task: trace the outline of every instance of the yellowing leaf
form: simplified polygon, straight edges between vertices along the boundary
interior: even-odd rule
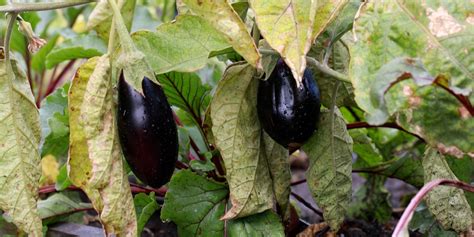
[[[103,40],[108,41],[111,27],[112,23],[112,19],[113,13],[109,4],[106,0],[100,0],[97,4],[94,9],[91,13],[88,18],[87,27],[89,29],[94,29]],[[117,0],[117,4],[121,11],[123,16],[128,28],[130,29],[132,22],[136,1],[134,0]]]
[[[40,183],[43,185],[54,184],[59,173],[59,165],[56,159],[53,155],[47,155],[41,159],[42,176],[41,179]]]
[[[257,68],[261,68],[260,55],[254,42],[247,30],[246,26],[237,13],[233,9],[229,2],[226,0],[181,0],[192,12],[206,20],[225,36],[227,40],[233,47],[248,63]]]
[[[40,131],[39,113],[36,107],[27,78],[14,59],[9,62],[2,58],[0,61],[0,102],[0,209],[4,211],[4,215],[8,216],[17,227],[31,236],[42,236],[42,224],[37,210],[38,186],[38,182],[41,174],[40,157],[39,153]],[[4,55],[3,48],[0,48],[2,55]]]
[[[211,105],[212,132],[214,136],[216,144],[222,155],[226,170],[226,176],[230,189],[230,199],[233,206],[221,219],[229,219],[251,215],[265,211],[273,207],[273,199],[272,182],[269,174],[265,151],[261,137],[261,130],[256,111],[258,79],[253,78],[255,71],[249,64],[238,63],[228,67],[223,78],[219,83]]]
[[[92,202],[94,207],[99,213],[101,221],[107,234],[114,234],[118,236],[137,236],[137,227],[134,206],[129,184],[123,165],[122,156],[116,128],[114,98],[113,94],[112,79],[109,72],[109,63],[108,54],[98,58],[92,58],[79,68],[73,81],[69,92],[70,134],[69,176],[74,184],[84,190]]]

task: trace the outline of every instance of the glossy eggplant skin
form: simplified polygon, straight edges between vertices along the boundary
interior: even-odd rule
[[[280,58],[275,68],[269,78],[265,81],[260,81],[258,90],[257,105],[258,118],[264,130],[275,141],[285,147],[297,147],[304,143],[315,131],[320,112],[320,92],[315,80],[314,80],[310,69],[306,68],[301,85],[298,87],[289,67]]]
[[[124,155],[131,169],[137,178],[148,185],[157,189],[169,181],[173,173],[178,154],[178,137],[176,124],[175,124],[172,111],[162,88],[158,85],[145,77],[142,81],[143,96],[125,81],[122,74],[119,80],[118,92],[119,91],[118,99],[117,124],[121,147]]]

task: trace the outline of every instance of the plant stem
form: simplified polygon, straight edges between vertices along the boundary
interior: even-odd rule
[[[164,186],[160,188],[156,189],[151,187],[146,187],[135,184],[130,183],[131,192],[134,193],[149,193],[154,192],[159,196],[163,197],[166,193],[168,189]],[[55,187],[55,185],[50,185],[39,188],[39,192],[41,194],[47,194],[51,193],[58,192]],[[82,191],[82,189],[76,186],[72,185],[66,188],[67,189],[73,191]]]
[[[399,126],[398,124],[391,122],[380,125],[371,125],[366,122],[355,122],[353,123],[347,124],[347,129],[367,128],[376,128],[380,127],[391,128],[397,129],[407,133],[418,138],[419,139],[423,141],[425,141],[423,138],[418,135],[414,133],[412,133]]]
[[[18,15],[18,13],[14,12],[7,15],[7,27],[5,36],[4,40],[5,60],[7,63],[10,69],[11,69],[10,54],[10,43],[13,26],[15,22]]]
[[[48,2],[30,3],[26,3],[12,2],[8,5],[0,6],[0,12],[13,12],[17,13],[27,11],[40,11],[51,10],[70,7],[75,6],[96,2],[96,0],[68,0],[70,1],[60,2]]]
[[[252,30],[252,36],[256,46],[258,47],[260,38],[260,32],[257,25],[256,20],[254,17],[254,22]]]
[[[333,77],[337,80],[347,83],[351,83],[351,82],[347,75],[345,75],[334,70],[313,58],[309,57],[306,57],[307,63],[315,67],[319,70],[328,75]],[[266,54],[279,55],[279,53],[273,50],[263,49],[259,49],[260,54]]]
[[[323,218],[323,214],[322,211],[319,210],[314,207],[303,198],[297,194],[293,192],[291,192],[291,195],[302,204],[306,207],[311,210],[318,215]]]
[[[291,182],[291,186],[295,186],[303,183],[306,183],[308,181],[305,179],[301,179],[303,180],[299,180],[297,181]]]
[[[460,181],[455,180],[443,179],[438,179],[431,181],[423,186],[423,187],[415,196],[410,202],[408,206],[403,213],[403,214],[396,226],[392,236],[396,237],[405,236],[401,232],[406,229],[408,224],[411,219],[416,208],[427,194],[435,187],[441,185],[450,186],[463,189],[470,192],[474,192],[474,186],[468,184]]]

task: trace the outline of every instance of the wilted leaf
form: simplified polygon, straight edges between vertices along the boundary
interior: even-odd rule
[[[237,13],[233,9],[229,2],[226,0],[202,0],[198,1],[194,0],[183,0],[182,2],[195,14],[201,17],[219,31],[219,34],[224,35],[227,42],[250,64],[254,67],[259,68],[261,67],[260,60],[260,55],[254,42],[247,30],[246,26]]]
[[[107,77],[108,58],[105,56],[100,58],[93,58],[80,67],[72,83],[69,95],[70,133],[69,176],[74,184],[85,191],[95,208],[99,213],[106,233],[121,235],[136,235],[137,227],[133,201],[127,177],[123,165],[122,157],[114,118],[115,112],[113,91],[110,74]],[[86,100],[93,96],[97,97],[95,101]],[[107,150],[112,151],[104,155],[102,152]],[[91,129],[95,132],[88,133]],[[105,93],[100,95],[95,93]]]
[[[86,58],[90,58],[95,56],[99,56],[103,54],[108,50],[105,44],[101,39],[93,35],[89,34],[87,35],[81,35],[74,38],[68,39],[63,42],[55,47],[46,57],[46,68],[50,69],[62,62],[73,59]]]
[[[454,187],[449,187],[441,186],[433,189],[427,196],[425,200],[430,210],[445,229],[452,229],[458,232],[466,231],[471,227],[472,221],[472,212],[470,207],[462,190]],[[435,148],[427,147],[423,160],[423,164],[425,183],[427,183],[433,180],[443,178],[445,179],[458,180],[456,176],[453,174],[444,158]]]
[[[272,183],[265,158],[265,150],[261,141],[261,128],[257,116],[256,106],[257,100],[258,79],[254,78],[255,69],[248,64],[239,63],[229,66],[222,79],[219,83],[211,104],[212,131],[217,147],[220,151],[223,158],[226,170],[226,178],[230,187],[230,196],[232,207],[222,219],[229,219],[250,215],[270,209],[273,205]]]
[[[164,220],[170,220],[178,225],[178,236],[224,236],[224,222],[218,219],[224,214],[226,203],[226,198],[228,194],[228,190],[226,186],[207,179],[192,172],[187,170],[183,170],[175,174],[170,181],[168,192],[166,193],[164,205],[161,212],[161,218]]]
[[[160,207],[156,201],[156,198],[154,193],[149,193],[151,194],[147,195],[143,193],[140,193],[134,196],[134,204],[136,212],[138,228],[137,227],[138,231],[137,233],[141,234],[146,224],[149,220],[150,218]]]
[[[94,9],[89,16],[87,24],[87,29],[94,29],[102,39],[106,42],[108,41],[112,22],[113,11],[111,9],[107,0],[102,0],[97,3]],[[122,14],[124,22],[127,24],[127,28],[130,29],[132,22],[136,1],[132,0],[118,0],[117,4]]]
[[[323,208],[324,219],[330,225],[333,230],[338,230],[340,225],[344,219],[348,207],[351,200],[352,170],[352,140],[347,131],[345,122],[337,108],[333,114],[326,110],[321,112],[318,129],[315,133],[302,148],[307,153],[310,160],[310,166],[307,172],[308,185],[319,206]]]
[[[4,215],[8,216],[18,228],[33,236],[42,236],[42,230],[41,220],[36,207],[36,201],[38,197],[38,183],[41,173],[40,158],[38,149],[40,141],[41,130],[38,111],[27,79],[24,73],[19,67],[16,60],[6,61],[2,58],[0,62],[0,101],[3,101],[0,105],[0,201],[0,209],[4,211]],[[4,53],[3,48],[0,50]]]
[[[472,64],[474,54],[468,53],[474,40],[473,27],[468,21],[471,3],[467,1],[452,2],[432,1],[411,3],[407,1],[374,1],[365,4],[354,26],[357,40],[350,49],[352,57],[349,74],[355,88],[356,101],[361,108],[370,114],[375,109],[370,100],[368,88],[377,80],[376,75],[382,66],[396,58],[401,57],[419,58],[429,73],[435,78],[439,76],[444,77],[448,80],[452,89],[460,93],[468,93],[474,87],[474,64]]]
[[[289,202],[291,179],[291,173],[290,169],[288,149],[280,145],[273,140],[269,135],[263,132],[262,138],[265,149],[267,162],[269,169],[272,181],[273,191],[278,205],[283,214],[284,215],[289,214]]]
[[[281,237],[285,236],[284,231],[283,225],[281,224],[279,216],[272,211],[270,210],[257,214],[246,217],[228,221],[227,233],[229,237],[235,237],[258,236],[264,236]]]
[[[158,75],[157,79],[162,86],[170,104],[178,107],[190,114],[198,125],[202,124],[202,117],[210,98],[208,95],[210,89],[202,85],[201,79],[195,73],[187,73],[171,72],[164,74]]]
[[[139,31],[132,34],[132,37],[138,49],[144,53],[155,73],[160,74],[172,71],[190,72],[201,68],[205,66],[210,52],[224,49],[229,46],[224,37],[206,21],[199,17],[189,15],[177,16],[175,21],[163,24],[158,27],[156,32],[144,31]]]

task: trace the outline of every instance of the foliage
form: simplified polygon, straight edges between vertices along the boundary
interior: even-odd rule
[[[316,130],[310,139],[298,149],[308,155],[307,184],[331,231],[346,231],[348,220],[354,219],[387,226],[394,222],[389,191],[383,186],[388,178],[394,178],[418,188],[435,179],[444,178],[474,183],[474,62],[473,1],[416,1],[276,0],[272,1],[182,0],[137,1],[133,0],[75,1],[29,2],[1,1],[0,12],[9,12],[5,21],[0,19],[0,34],[6,43],[0,51],[0,208],[4,213],[0,221],[0,233],[16,233],[41,236],[50,224],[60,221],[84,222],[85,210],[95,209],[106,235],[137,236],[144,230],[147,223],[159,211],[162,220],[175,222],[179,236],[283,236],[288,233],[295,216],[290,201],[291,175],[288,149],[277,144],[263,130],[256,109],[258,81],[267,79],[280,56],[290,68],[294,78],[299,83],[306,68],[310,68],[320,89],[322,107]],[[116,125],[118,76],[122,71],[130,85],[141,94],[141,80],[146,76],[161,85],[172,108],[179,135],[179,158],[171,182],[157,190],[138,182],[123,158]],[[434,188],[416,211],[409,229],[428,236],[460,234],[473,226],[474,194],[451,187]],[[358,173],[366,182],[356,190],[352,189],[352,173]],[[78,198],[77,188],[86,193],[87,200]],[[31,27],[17,27],[18,20]]]

